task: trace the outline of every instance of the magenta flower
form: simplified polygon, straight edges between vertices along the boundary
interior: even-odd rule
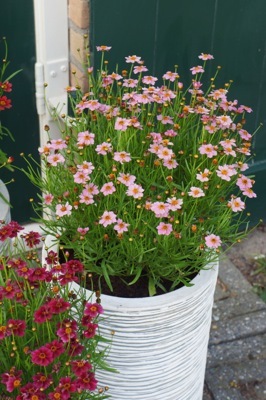
[[[53,354],[51,350],[47,347],[45,346],[43,346],[31,352],[31,359],[33,363],[42,366],[48,366],[53,360]]]
[[[88,390],[92,391],[96,389],[97,387],[97,381],[93,372],[90,372],[82,374],[77,378],[76,383],[79,388],[83,390]]]
[[[89,338],[93,338],[95,336],[97,328],[98,328],[98,324],[90,323],[86,326],[86,328],[83,332],[84,337]]]
[[[100,314],[104,313],[103,312],[103,309],[101,305],[97,303],[93,303],[87,302],[85,306],[84,312],[84,316],[88,316],[92,318],[94,318]]]
[[[92,366],[88,361],[82,360],[75,360],[71,362],[71,368],[74,373],[76,376],[80,376],[86,374],[87,372],[92,370]]]
[[[53,358],[56,358],[60,356],[61,354],[65,352],[65,348],[63,342],[56,340],[55,340],[51,342],[46,344],[45,346],[52,352],[53,356]]]
[[[49,387],[52,383],[53,381],[51,376],[50,375],[46,375],[40,372],[37,372],[36,375],[34,375],[32,379],[34,383],[34,386],[42,391],[43,391]]]
[[[59,326],[59,327],[56,332],[59,338],[65,343],[69,342],[72,339],[76,339],[77,335],[77,324],[75,321],[71,320],[64,320]]]
[[[23,320],[9,319],[7,322],[7,326],[10,331],[13,335],[18,336],[24,336],[26,328],[26,322]]]
[[[37,232],[31,231],[27,233],[20,236],[25,240],[25,241],[28,247],[32,248],[39,244],[41,241],[41,235]]]
[[[53,314],[50,308],[47,304],[40,306],[39,309],[34,312],[34,322],[39,323],[43,323],[48,321],[52,319]]]
[[[48,304],[47,302],[47,307],[51,309],[52,314],[59,314],[64,312],[68,310],[71,306],[71,304],[63,299],[64,298],[57,298],[50,300]]]

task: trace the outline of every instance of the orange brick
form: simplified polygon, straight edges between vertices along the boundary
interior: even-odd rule
[[[70,47],[70,51],[73,57],[74,56],[80,63],[84,62],[86,58],[85,57],[87,53],[88,49],[88,39],[83,37],[85,36],[81,32],[77,32],[71,28],[69,31]]]
[[[89,4],[88,0],[69,0],[69,16],[70,20],[72,20],[76,26],[82,29],[87,29],[89,26]]]
[[[76,65],[72,63],[70,65],[70,84],[71,86],[75,86],[79,85],[80,86],[83,93],[87,92],[88,90],[88,81],[87,77],[86,72]]]

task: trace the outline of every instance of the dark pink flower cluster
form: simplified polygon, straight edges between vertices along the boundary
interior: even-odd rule
[[[57,254],[50,251],[46,258],[47,264],[42,266],[33,248],[39,243],[40,237],[34,231],[22,236],[28,247],[27,252],[21,252],[16,246],[16,254],[7,254],[0,257],[1,274],[0,279],[0,299],[2,306],[5,311],[0,318],[0,359],[6,361],[0,365],[0,393],[8,396],[11,392],[14,399],[19,400],[35,399],[39,400],[54,399],[67,400],[71,398],[78,398],[84,392],[89,393],[87,398],[91,398],[89,392],[97,388],[95,373],[99,356],[94,358],[98,341],[97,330],[98,326],[97,321],[103,310],[100,304],[86,301],[85,294],[79,298],[71,293],[67,284],[76,281],[78,274],[82,273],[84,268],[82,263],[77,260],[70,260],[60,265]],[[3,240],[9,241],[16,236],[22,228],[15,221],[0,227]],[[20,365],[20,369],[16,369],[15,365]]]

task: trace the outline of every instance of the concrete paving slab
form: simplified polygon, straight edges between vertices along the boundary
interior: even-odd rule
[[[264,394],[265,382],[266,359],[260,359],[258,360],[254,360],[243,363],[236,363],[228,365],[223,365],[206,370],[206,379],[208,387],[212,395],[215,400],[265,400],[265,392]]]
[[[266,333],[266,310],[262,310],[256,312],[245,315],[238,316],[229,320],[216,321],[212,323],[209,345],[224,343],[226,342]]]
[[[266,358],[266,332],[265,334],[253,336],[246,338],[232,341],[215,345],[210,345],[208,350],[207,365],[207,369],[213,368],[218,366],[241,362],[245,363],[251,360],[260,359]]]

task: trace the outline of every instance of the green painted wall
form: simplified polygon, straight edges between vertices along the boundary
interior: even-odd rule
[[[13,91],[11,94],[13,108],[0,114],[2,124],[8,127],[15,137],[15,144],[7,138],[1,145],[7,154],[14,156],[15,160],[14,164],[18,166],[22,165],[22,161],[20,155],[21,152],[36,154],[39,143],[39,134],[38,121],[35,104],[34,70],[35,56],[34,20],[33,13],[33,0],[9,0],[7,1],[1,1],[1,11],[0,38],[4,36],[8,39],[10,66],[8,70],[10,73],[15,70],[22,69],[23,71],[12,80],[13,86]],[[11,178],[15,178],[15,183],[8,185],[11,198],[12,210],[12,218],[22,223],[28,221],[33,214],[31,206],[28,199],[33,196],[34,188],[20,172],[16,171],[12,174],[5,172],[1,169],[1,176],[2,180],[6,181]],[[3,47],[1,44],[1,51]]]
[[[219,75],[220,84],[233,80],[230,100],[237,98],[240,104],[249,105],[254,111],[249,118],[249,122],[246,128],[252,133],[260,123],[264,124],[257,135],[254,141],[256,155],[254,167],[249,170],[255,173],[256,183],[254,189],[259,197],[248,202],[248,207],[252,214],[252,221],[256,222],[258,218],[266,218],[266,22],[266,0],[149,0],[90,0],[91,10],[91,49],[103,44],[113,46],[110,55],[110,70],[115,67],[116,61],[122,68],[125,56],[133,54],[141,56],[145,61],[150,73],[160,76],[175,64],[179,64],[179,72],[185,84],[190,79],[189,68],[200,63],[197,57],[201,52],[214,54],[213,70],[207,77],[211,77],[217,65],[221,65],[222,69]],[[96,60],[99,55],[95,53]]]

